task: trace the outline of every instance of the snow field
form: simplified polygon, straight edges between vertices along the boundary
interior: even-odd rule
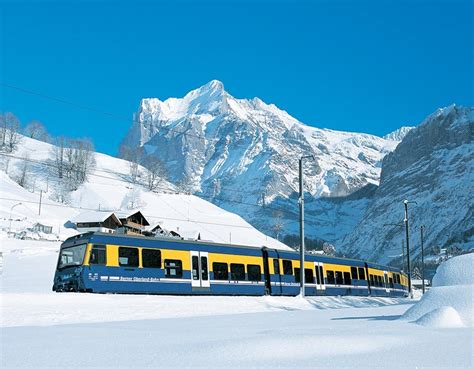
[[[426,326],[434,327],[453,328],[461,326],[474,327],[474,280],[473,276],[474,254],[466,254],[448,260],[440,265],[433,279],[433,286],[422,298],[417,304],[412,307],[404,314],[403,319],[414,321],[419,324]]]
[[[304,299],[297,297],[212,297],[125,295],[103,295],[72,293],[53,293],[51,288],[59,243],[2,239],[3,265],[1,276],[1,367],[70,368],[108,367],[113,368],[147,367],[200,368],[220,367],[227,368],[301,368],[305,367],[348,368],[472,367],[472,328],[437,329],[430,324],[423,326],[398,319],[414,302],[406,299],[334,297]],[[446,309],[441,315],[450,317],[451,311]]]

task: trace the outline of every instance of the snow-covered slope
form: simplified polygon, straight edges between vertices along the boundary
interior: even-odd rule
[[[412,307],[404,314],[403,319],[414,321],[419,324],[432,327],[449,328],[464,326],[473,327],[474,323],[474,275],[473,271],[474,259],[474,254],[461,255],[446,261],[439,266],[433,279],[433,287],[422,298],[417,304]]]
[[[217,242],[258,246],[264,246],[287,249],[285,245],[258,231],[236,214],[230,213],[196,196],[177,193],[175,186],[164,180],[160,184],[158,192],[149,191],[139,184],[134,184],[125,180],[129,175],[129,162],[98,153],[94,154],[96,164],[87,181],[76,190],[64,196],[65,203],[55,202],[60,185],[51,171],[51,164],[47,161],[51,156],[52,145],[28,138],[23,137],[18,149],[9,160],[7,169],[6,156],[0,156],[3,168],[13,178],[17,177],[25,162],[22,158],[29,157],[28,174],[30,180],[25,189],[10,179],[4,172],[0,172],[0,182],[1,194],[0,215],[3,219],[1,226],[5,232],[9,228],[10,209],[12,210],[12,230],[20,230],[30,226],[37,221],[53,226],[55,232],[61,234],[61,238],[75,233],[64,225],[83,210],[111,210],[140,209],[151,223],[160,224],[166,229],[182,233],[199,232],[202,239]],[[43,193],[41,217],[38,214],[40,189]],[[23,204],[10,208],[19,202]]]
[[[445,247],[454,245],[464,249],[474,248],[474,112],[474,108],[453,106],[436,111],[417,127],[409,132],[393,153],[386,156],[383,162],[380,185],[363,218],[355,228],[343,241],[343,251],[353,256],[359,256],[384,263],[394,261],[390,256],[399,255],[401,239],[405,236],[402,228],[385,224],[402,224],[404,217],[404,209],[403,200],[407,199],[418,203],[409,205],[409,216],[411,223],[411,241],[412,257],[417,258],[420,253],[420,225],[425,225],[425,247],[429,249],[434,246]]]
[[[134,122],[123,142],[122,146],[133,149],[140,148],[147,155],[158,156],[167,166],[173,182],[185,182],[189,188],[214,202],[243,216],[263,229],[270,230],[272,226],[274,209],[262,209],[263,204],[272,204],[282,212],[286,224],[285,231],[297,230],[293,222],[298,207],[294,197],[298,189],[298,161],[301,156],[314,155],[315,161],[308,160],[304,168],[306,189],[310,194],[307,202],[308,222],[313,222],[313,227],[307,228],[308,235],[334,240],[344,234],[353,223],[353,217],[360,218],[365,201],[345,207],[338,202],[310,203],[319,198],[337,198],[352,194],[366,187],[379,184],[381,158],[396,147],[397,141],[385,139],[367,134],[343,132],[306,126],[272,104],[267,104],[259,99],[236,99],[224,90],[223,84],[218,81],[212,81],[179,99],[173,97],[163,101],[156,98],[143,99],[134,118]],[[337,231],[327,226],[328,213],[339,214],[338,218],[330,215],[330,223],[342,225]]]
[[[403,139],[409,131],[416,127],[410,126],[403,126],[398,129],[384,136],[383,138],[387,140],[395,141],[399,142],[403,140]]]

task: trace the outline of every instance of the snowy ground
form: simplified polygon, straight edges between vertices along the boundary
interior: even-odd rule
[[[1,367],[244,367],[329,367],[388,367],[405,368],[428,367],[473,367],[473,327],[451,328],[434,328],[413,323],[411,319],[398,319],[416,302],[396,299],[338,298],[314,298],[310,299],[267,297],[186,297],[75,294],[58,294],[51,292],[52,277],[57,256],[58,243],[2,239],[3,267],[1,278]]]

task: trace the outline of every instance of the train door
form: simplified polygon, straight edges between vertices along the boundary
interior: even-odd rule
[[[316,290],[320,290],[322,291],[326,289],[325,283],[324,280],[324,273],[323,275],[324,268],[324,264],[321,262],[314,262],[315,273],[316,277]]]
[[[269,261],[268,252],[264,247],[262,250],[264,272],[265,286],[265,295],[271,295],[271,280],[269,268]]]
[[[192,288],[199,288],[201,287],[206,288],[210,287],[209,275],[208,260],[208,252],[191,251],[191,270]]]
[[[388,273],[385,270],[384,273],[384,277],[385,291],[388,293],[390,293]]]

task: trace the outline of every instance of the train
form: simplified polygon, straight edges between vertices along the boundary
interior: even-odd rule
[[[60,247],[52,290],[58,292],[74,292],[178,295],[198,295],[295,296],[300,293],[300,277],[301,273],[300,256],[298,252],[262,247],[253,247],[169,238],[122,235],[97,232],[91,232],[67,238]],[[314,254],[305,254],[305,296],[369,296],[408,297],[408,280],[406,275],[396,268],[359,260]]]

